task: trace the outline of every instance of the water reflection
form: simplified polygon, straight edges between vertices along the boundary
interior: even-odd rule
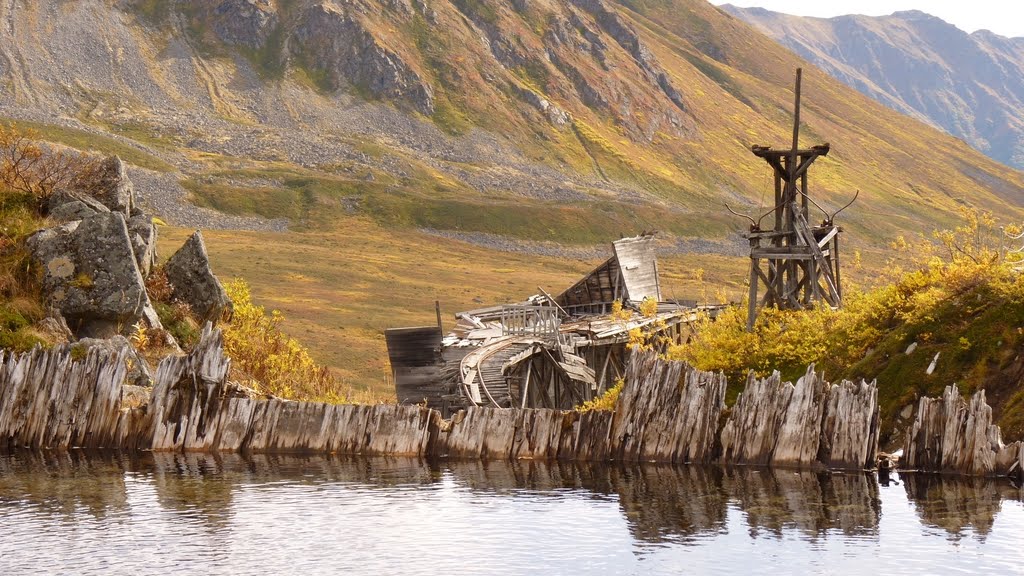
[[[167,454],[119,455],[70,453],[0,455],[0,545],[16,568],[38,572],[40,567],[89,572],[108,565],[102,554],[127,530],[141,539],[177,538],[175,546],[143,550],[150,568],[219,567],[209,572],[299,570],[287,554],[258,561],[266,545],[307,548],[314,568],[342,530],[346,541],[360,542],[324,565],[349,572],[378,562],[376,547],[408,549],[407,556],[437,557],[422,573],[433,573],[444,560],[458,557],[468,545],[476,553],[500,557],[506,573],[521,573],[540,557],[567,572],[589,569],[606,572],[635,571],[634,562],[672,550],[749,546],[776,554],[793,547],[794,538],[818,550],[838,545],[839,558],[851,554],[850,542],[874,547],[861,553],[873,558],[933,535],[942,540],[979,543],[1024,529],[1021,490],[1005,482],[923,475],[905,476],[882,488],[873,474],[830,474],[746,468],[587,465],[538,462],[427,462],[416,459]],[[73,535],[81,548],[101,551],[68,559],[59,553],[59,543]],[[400,572],[415,573],[424,566],[404,563]],[[1013,528],[1000,525],[999,516],[1009,514]],[[918,554],[917,561],[939,561]],[[578,565],[581,555],[592,564]],[[53,563],[37,564],[53,555]]]
[[[1024,492],[1007,481],[988,480],[979,478],[959,478],[928,474],[910,474],[902,476],[908,499],[925,525],[943,530],[953,539],[959,539],[971,532],[983,541],[991,532],[1004,500],[1024,501]]]
[[[833,529],[848,535],[864,536],[877,533],[880,510],[877,482],[872,474],[839,474],[800,472],[784,470],[760,470],[748,468],[734,468],[726,475],[724,490],[734,498],[745,513],[751,536],[768,535],[780,536],[785,528],[795,528],[807,537],[818,537]]]
[[[29,506],[41,513],[59,516],[69,519],[81,512],[97,519],[103,519],[127,510],[127,499],[124,478],[125,471],[130,468],[125,460],[113,454],[86,454],[75,451],[71,452],[24,453],[16,457],[0,456],[0,507]]]

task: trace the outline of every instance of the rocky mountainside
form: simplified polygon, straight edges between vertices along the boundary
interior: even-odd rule
[[[766,165],[749,155],[750,144],[787,142],[792,76],[801,61],[702,0],[613,4],[607,0],[220,0],[43,2],[0,4],[0,70],[7,88],[0,97],[0,114],[104,134],[138,149],[154,172],[131,175],[159,193],[148,199],[158,214],[191,225],[189,208],[161,200],[186,192],[205,206],[322,229],[343,215],[365,214],[388,226],[494,233],[534,240],[592,244],[629,229],[654,226],[674,236],[725,238],[739,226],[721,207],[726,200],[752,213],[764,206]],[[961,202],[991,208],[1022,204],[1024,179],[928,128],[880,107],[814,70],[805,77],[805,140],[831,141],[834,148],[817,187],[826,205],[838,204],[860,188],[866,210],[851,215],[853,227],[872,228],[881,246],[909,222],[942,222]]]
[[[722,9],[753,25],[759,30],[815,64],[836,78],[892,108],[941,128],[995,159],[1017,168],[1024,168],[1024,38],[1008,38],[983,30],[969,34],[938,18],[919,11],[905,11],[882,17],[851,15],[827,19],[793,16],[756,8],[746,8],[724,5]]]
[[[724,208],[760,215],[773,195],[769,166],[751,153],[751,145],[785,145],[791,140],[794,70],[803,65],[802,145],[831,142],[831,152],[811,169],[811,194],[825,210],[836,210],[860,190],[859,200],[841,218],[851,262],[862,252],[865,270],[881,269],[894,238],[953,226],[963,205],[993,210],[1008,220],[1024,220],[1024,176],[926,123],[907,118],[848,87],[704,0],[38,0],[0,1],[0,116],[34,128],[54,142],[122,157],[145,210],[180,228],[203,227],[212,263],[220,276],[245,276],[262,304],[283,310],[293,331],[350,383],[378,383],[387,370],[381,332],[389,326],[434,323],[433,301],[440,298],[447,311],[472,309],[481,301],[513,301],[542,284],[556,292],[588,264],[566,261],[567,254],[596,258],[612,238],[658,229],[666,280],[691,283],[668,292],[684,299],[698,293],[700,279],[743,293],[747,224]],[[170,229],[161,238],[184,242],[185,232]]]

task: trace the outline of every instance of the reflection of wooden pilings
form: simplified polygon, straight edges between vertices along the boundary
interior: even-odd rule
[[[1003,500],[1022,500],[1024,492],[1004,482],[996,482],[980,478],[956,478],[932,474],[902,473],[900,477],[904,484],[909,499],[923,523],[942,529],[955,536],[962,536],[970,528],[983,538],[989,534],[999,511]]]

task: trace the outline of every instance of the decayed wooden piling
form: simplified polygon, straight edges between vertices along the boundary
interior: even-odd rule
[[[156,450],[345,453],[349,454],[426,456],[436,439],[440,418],[439,413],[422,407],[402,405],[333,405],[321,403],[254,399],[227,381],[230,361],[224,357],[220,332],[206,329],[191,355],[164,359],[158,369],[151,404],[154,422],[151,449]]]
[[[97,346],[79,361],[72,361],[72,348],[65,347],[54,351],[36,350],[20,355],[7,355],[0,352],[0,444],[12,448],[26,447],[37,448],[51,447],[116,448],[122,445],[118,436],[119,424],[122,417],[120,406],[121,386],[127,373],[126,354],[124,350],[112,357]]]
[[[696,462],[710,462],[717,452],[719,419],[725,407],[726,380],[725,375],[699,371],[680,362],[664,361],[652,352],[633,354],[627,367],[626,382],[615,410],[610,433],[611,453],[616,459],[626,461],[653,461],[679,463]]]
[[[863,381],[856,383],[844,380],[839,384],[830,386],[826,409],[821,428],[821,438],[819,448],[818,461],[829,468],[840,469],[855,469],[872,468],[876,457],[879,435],[879,419],[878,392],[876,384]]]
[[[816,461],[850,468],[857,462],[870,462],[877,435],[877,407],[873,385],[829,386],[812,371],[794,387],[775,378],[751,380],[722,435],[718,434],[726,388],[725,377],[658,358],[654,353],[635,353],[629,362],[625,384],[615,412],[501,409],[473,407],[444,422],[436,410],[406,405],[340,405],[257,398],[227,380],[231,362],[224,356],[220,332],[206,328],[191,355],[167,358],[159,365],[149,404],[128,410],[121,407],[122,384],[127,371],[125,351],[112,356],[97,348],[81,361],[72,361],[68,348],[0,358],[0,435],[9,447],[52,448],[82,447],[164,451],[289,452],[430,456],[460,459],[547,459],[675,463],[715,461],[721,452],[724,462],[801,464]]]
[[[979,390],[967,401],[960,395],[957,386],[947,386],[941,399],[922,397],[919,401],[917,415],[905,442],[901,468],[933,472],[949,472],[973,475],[991,475],[1024,477],[1021,467],[1024,462],[1024,442],[1015,442],[1007,446],[1002,443],[1000,428],[992,423],[992,409],[986,402],[984,390]]]
[[[722,463],[738,464],[855,469],[872,468],[878,441],[878,416],[877,389],[874,383],[844,381],[838,385],[828,384],[811,366],[796,384],[782,382],[778,372],[765,379],[757,379],[752,373],[721,433]]]

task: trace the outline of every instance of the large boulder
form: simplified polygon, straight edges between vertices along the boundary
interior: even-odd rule
[[[101,162],[97,168],[96,179],[89,191],[93,197],[104,205],[111,211],[121,213],[125,219],[129,218],[132,214],[134,206],[134,191],[133,184],[127,175],[126,166],[118,156],[111,156]]]
[[[206,321],[217,322],[224,314],[232,309],[232,303],[221,284],[212,271],[202,234],[197,230],[175,254],[163,265],[168,282],[172,288],[172,298],[188,304],[195,315]]]
[[[119,334],[127,334],[143,317],[143,313],[150,304],[142,276],[139,269],[124,217],[120,212],[106,212],[97,214],[56,227],[37,232],[27,240],[27,247],[44,272],[43,287],[49,306],[58,310],[77,337],[93,337],[106,338]]]
[[[57,222],[67,222],[81,219],[99,213],[111,212],[103,203],[87,194],[65,190],[58,190],[51,195],[48,201],[47,208],[48,215]]]

